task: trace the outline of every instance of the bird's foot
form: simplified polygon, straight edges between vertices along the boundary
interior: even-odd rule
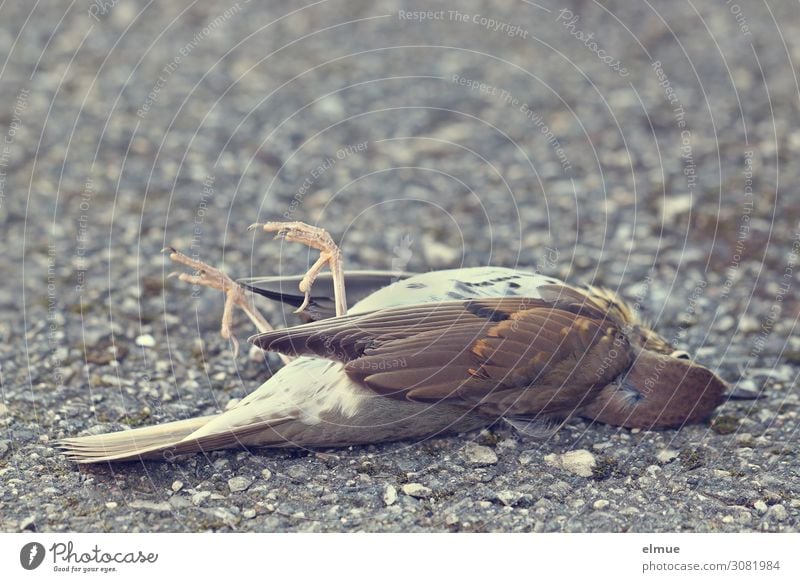
[[[320,256],[304,276],[299,285],[299,289],[305,296],[304,302],[295,312],[301,312],[306,308],[310,299],[310,291],[315,279],[326,265],[330,267],[333,279],[334,297],[337,317],[346,314],[347,308],[341,252],[327,231],[301,222],[267,222],[250,225],[249,230],[260,228],[267,232],[276,233],[275,238],[281,238],[287,241],[301,243],[320,251]]]
[[[255,306],[248,292],[221,270],[210,266],[171,247],[166,247],[163,252],[169,253],[169,257],[174,263],[194,269],[195,273],[173,273],[169,276],[177,275],[178,279],[189,284],[206,287],[222,291],[225,295],[225,301],[220,332],[222,336],[233,344],[234,356],[238,355],[239,343],[232,331],[234,307],[240,307],[261,333],[273,330],[273,328]]]

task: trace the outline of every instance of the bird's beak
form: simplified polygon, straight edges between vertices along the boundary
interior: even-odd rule
[[[728,384],[729,390],[724,394],[728,399],[739,400],[754,400],[759,399],[765,396],[765,392],[763,389],[756,391],[751,390],[746,388],[742,388],[737,385],[732,387]]]

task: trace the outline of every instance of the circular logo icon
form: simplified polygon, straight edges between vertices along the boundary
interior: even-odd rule
[[[33,570],[40,566],[45,557],[45,548],[41,543],[35,542],[30,542],[23,546],[20,552],[20,562],[23,568],[27,570]]]

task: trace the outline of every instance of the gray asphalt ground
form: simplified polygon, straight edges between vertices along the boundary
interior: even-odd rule
[[[123,0],[103,3],[5,3],[0,10],[0,386],[0,528],[4,531],[660,531],[797,531],[800,501],[798,412],[800,249],[798,79],[800,8],[793,2],[477,2],[400,4],[393,2],[322,2],[305,8],[289,1],[164,3]],[[251,222],[284,216],[324,225],[342,245],[347,267],[415,270],[493,264],[537,270],[576,282],[610,286],[636,302],[662,333],[742,389],[763,390],[762,400],[726,402],[709,422],[675,431],[640,432],[573,420],[550,440],[535,440],[504,426],[450,438],[323,451],[229,451],[156,462],[78,468],[51,446],[60,437],[140,426],[224,410],[266,379],[279,362],[243,353],[237,360],[218,333],[222,297],[172,280],[160,248],[170,243],[241,276],[302,273],[313,255],[245,231]],[[266,306],[273,323],[296,323],[291,313]],[[242,341],[253,331],[239,317],[237,330]]]

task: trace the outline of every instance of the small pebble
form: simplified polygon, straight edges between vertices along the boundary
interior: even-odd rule
[[[782,504],[777,504],[770,507],[768,511],[768,517],[770,517],[777,521],[784,521],[787,517],[787,511]]]
[[[156,346],[156,340],[152,335],[148,334],[143,334],[136,337],[135,341],[136,345],[142,347],[151,348]]]
[[[593,454],[587,450],[583,449],[571,451],[564,454],[550,454],[545,456],[544,460],[548,465],[559,468],[579,476],[586,477],[592,476],[593,470],[597,463]]]
[[[239,492],[247,490],[253,482],[249,477],[238,476],[232,478],[228,480],[228,485],[231,492]]]
[[[737,521],[742,524],[749,524],[752,520],[752,518],[749,512],[750,511],[740,511],[740,512],[737,517]]]
[[[392,505],[396,502],[397,498],[397,491],[395,487],[391,485],[387,485],[385,489],[384,488],[383,499],[384,503],[388,506]]]
[[[432,493],[431,489],[419,483],[409,483],[403,485],[402,488],[403,493],[409,496],[417,498],[428,498]]]
[[[520,492],[508,490],[504,490],[497,493],[497,497],[505,506],[510,507],[514,506],[519,503],[523,496]]]
[[[336,120],[344,116],[346,112],[344,103],[340,97],[336,95],[330,95],[318,101],[314,106],[316,110],[330,119]]]
[[[172,483],[171,488],[173,492],[177,492],[181,490],[184,486],[183,482],[179,480],[177,480]]]
[[[679,455],[678,451],[671,449],[663,449],[656,454],[656,458],[659,463],[666,464],[673,460]]]
[[[607,500],[603,499],[598,499],[600,500],[596,500],[593,504],[593,508],[597,510],[601,510],[607,508],[610,504],[611,503]]]
[[[453,267],[462,256],[458,249],[454,249],[447,245],[431,239],[423,240],[422,249],[424,257],[429,267],[434,268]]]
[[[747,333],[759,330],[761,326],[760,321],[755,317],[751,315],[746,314],[739,317],[739,330],[743,332]]]
[[[147,500],[134,500],[127,504],[129,508],[136,509],[140,509],[153,512],[168,512],[172,509],[169,503],[165,502],[155,502]]]
[[[662,202],[662,207],[663,219],[670,222],[677,216],[681,215],[690,211],[692,207],[694,199],[691,195],[675,195],[673,196],[665,197]]]
[[[200,491],[194,494],[193,494],[191,498],[193,505],[198,506],[200,505],[207,499],[211,496],[211,491]]]
[[[491,448],[470,442],[466,446],[464,449],[464,456],[469,463],[473,465],[490,465],[498,463],[498,458],[495,452]]]

